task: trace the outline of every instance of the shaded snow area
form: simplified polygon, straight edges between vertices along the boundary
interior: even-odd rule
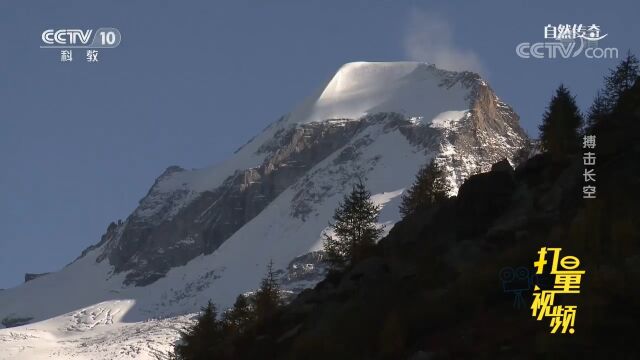
[[[84,252],[82,256],[59,271],[35,279],[15,288],[0,291],[0,322],[15,327],[0,329],[0,359],[164,359],[179,336],[179,330],[189,324],[194,313],[211,299],[222,309],[230,307],[238,294],[256,290],[270,260],[283,276],[283,288],[294,293],[317,283],[324,271],[317,251],[322,249],[322,240],[335,209],[357,179],[362,179],[372,194],[372,200],[382,207],[378,222],[388,231],[401,218],[398,209],[403,191],[411,185],[419,168],[435,157],[443,161],[455,192],[463,176],[489,163],[471,150],[462,150],[455,141],[460,128],[472,123],[472,100],[476,87],[483,82],[467,73],[446,72],[422,63],[359,63],[345,64],[326,85],[293,111],[268,127],[224,162],[206,169],[190,170],[170,166],[158,179],[125,223],[111,226],[100,243]],[[203,239],[209,239],[206,224],[216,224],[221,215],[215,206],[251,207],[258,197],[264,203],[241,222],[205,256]],[[157,260],[171,264],[163,269],[148,268],[159,275],[143,287],[125,281],[132,268],[118,272],[114,259],[136,265]],[[512,153],[510,140],[521,136],[507,125],[505,132],[477,143],[500,146]],[[148,250],[153,244],[139,237],[158,229],[167,236],[159,248]],[[468,149],[474,149],[475,129],[467,128]],[[247,201],[233,203],[226,195],[232,192]],[[271,181],[264,190],[254,183]],[[123,252],[130,244],[137,253]],[[223,212],[238,210],[224,207]]]

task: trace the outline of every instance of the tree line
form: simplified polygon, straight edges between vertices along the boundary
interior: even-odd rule
[[[182,333],[181,339],[175,348],[171,358],[178,360],[233,359],[237,351],[241,351],[243,342],[259,333],[262,327],[267,326],[269,322],[283,305],[283,299],[277,276],[273,268],[273,262],[270,262],[258,290],[252,295],[239,294],[232,308],[219,315],[216,305],[210,301],[201,311],[194,325]],[[329,231],[324,233],[324,242],[325,260],[330,266],[332,271],[344,271],[360,261],[372,255],[375,245],[383,233],[383,227],[377,224],[381,207],[373,202],[364,182],[360,179],[352,187],[351,192],[347,194],[339,204],[329,225]],[[447,197],[451,188],[442,169],[434,159],[420,169],[412,186],[403,194],[400,212],[406,216],[426,207],[434,205]]]
[[[620,99],[635,83],[640,75],[639,60],[629,51],[625,58],[605,76],[603,89],[598,91],[586,114],[586,121],[569,89],[562,84],[557,88],[543,116],[542,123],[539,127],[540,147],[542,151],[550,153],[554,158],[560,158],[577,153],[581,147],[581,137],[585,134],[593,133],[609,116]]]

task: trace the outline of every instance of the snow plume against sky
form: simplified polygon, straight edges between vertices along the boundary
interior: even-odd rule
[[[405,30],[404,41],[405,56],[410,60],[423,61],[434,64],[438,67],[450,70],[470,70],[481,74],[486,75],[483,67],[477,54],[470,50],[457,47],[454,43],[454,30],[445,17],[439,14],[427,12],[415,8],[410,11],[410,17]]]

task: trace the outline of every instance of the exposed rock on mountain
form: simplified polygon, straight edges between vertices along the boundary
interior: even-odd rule
[[[354,176],[366,177],[385,154],[385,149],[367,159],[362,159],[362,153],[372,146],[380,134],[400,132],[411,145],[410,151],[437,157],[446,168],[455,193],[462,181],[472,173],[487,170],[491,164],[503,158],[513,159],[519,149],[527,146],[527,139],[518,123],[518,117],[509,106],[500,101],[487,84],[476,73],[443,71],[429,65],[414,63],[356,63],[345,65],[329,83],[312,105],[308,103],[269,127],[261,135],[239,150],[232,159],[246,157],[254,158],[253,166],[245,167],[240,160],[231,172],[222,170],[188,171],[176,166],[169,167],[156,181],[139,206],[124,224],[110,230],[112,238],[107,242],[99,261],[106,257],[116,273],[127,272],[125,283],[143,286],[154,282],[172,268],[183,265],[200,254],[210,254],[239,229],[250,221],[285,190],[291,187],[294,193],[291,203],[291,217],[304,220],[314,212],[316,204],[340,193],[350,184]],[[358,102],[373,103],[379,112],[372,114]],[[365,78],[355,78],[364,74],[375,80],[383,78],[392,83],[382,83]],[[443,108],[442,104],[457,102],[457,108]],[[209,172],[214,172],[217,181],[208,181]],[[325,113],[338,107],[342,112]],[[334,116],[322,120],[316,116]],[[333,154],[331,162],[322,162]]]

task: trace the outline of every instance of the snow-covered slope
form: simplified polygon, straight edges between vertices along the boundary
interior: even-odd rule
[[[515,113],[495,96],[487,84],[474,73],[444,71],[423,63],[346,63],[322,89],[238,150],[228,161],[210,168],[189,171],[173,166],[160,175],[134,212],[123,222],[111,224],[99,243],[85,250],[79,258],[63,269],[0,293],[0,319],[5,325],[30,324],[0,331],[0,359],[29,358],[118,358],[159,356],[177,336],[176,325],[187,321],[182,315],[197,311],[209,298],[223,308],[229,306],[238,294],[256,288],[268,262],[273,260],[291,290],[312,285],[323,273],[314,263],[303,264],[312,276],[301,276],[293,268],[313,257],[304,255],[321,248],[321,237],[336,206],[357,178],[362,178],[382,208],[380,220],[388,229],[399,219],[398,208],[401,192],[411,184],[419,167],[434,157],[445,166],[455,190],[470,173],[481,171],[504,157],[512,159],[518,149],[528,144]],[[151,331],[148,335],[120,336]],[[67,325],[79,318],[80,326]],[[113,357],[103,356],[113,350]]]
[[[302,105],[292,112],[289,122],[304,123],[336,118],[345,118],[356,119],[368,114],[383,112],[397,112],[409,117],[421,116],[430,120],[442,111],[467,109],[469,101],[465,100],[468,90],[461,86],[448,89],[447,96],[442,96],[442,88],[438,81],[433,81],[433,74],[425,71],[424,64],[412,62],[381,62],[377,63],[363,62],[356,62],[343,65],[328,83],[316,95],[311,97]]]
[[[133,323],[122,322],[122,316],[134,305],[132,300],[117,300],[97,304],[33,324],[8,329],[0,332],[0,359],[21,359],[30,360],[59,359],[84,359],[101,360],[124,359],[140,359],[151,360],[164,359],[172,349],[172,344],[182,331],[193,321],[191,316],[182,316],[161,320],[155,319]]]

